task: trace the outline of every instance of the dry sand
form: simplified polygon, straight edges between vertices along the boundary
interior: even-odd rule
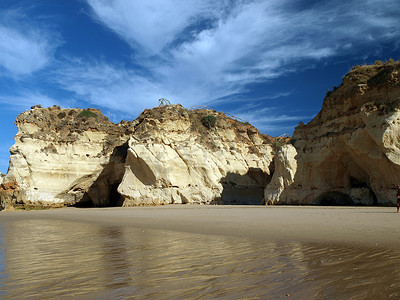
[[[37,211],[0,212],[0,222],[15,222],[26,219],[53,219],[86,222],[120,226],[132,226],[142,228],[157,229],[207,234],[223,235],[264,240],[316,242],[331,243],[347,243],[371,246],[386,246],[400,249],[400,214],[395,214],[395,208],[385,207],[315,207],[305,206],[301,207],[289,206],[206,206],[184,205],[172,205],[168,206],[121,208],[66,208]]]

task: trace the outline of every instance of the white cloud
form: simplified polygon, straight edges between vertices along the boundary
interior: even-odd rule
[[[114,31],[133,47],[139,49],[143,47],[142,51],[149,51],[152,53],[157,53],[170,43],[188,26],[205,17],[210,17],[217,12],[216,7],[221,7],[221,4],[213,4],[214,1],[208,0],[204,1],[192,0],[164,0],[142,1],[118,0],[113,1],[105,0],[87,0],[92,9],[96,19]]]
[[[53,34],[42,28],[32,20],[24,17],[24,14],[17,10],[10,10],[0,13],[0,72],[3,69],[0,75],[11,76],[28,75],[45,67],[51,62],[55,50],[60,44],[59,39]]]
[[[136,114],[145,108],[157,105],[157,99],[163,97],[186,106],[197,104],[217,105],[232,99],[240,99],[237,95],[246,93],[248,84],[272,79],[297,70],[312,67],[316,61],[353,51],[357,44],[371,42],[365,37],[368,32],[375,38],[400,37],[397,21],[388,11],[395,1],[387,1],[378,6],[372,1],[360,6],[360,0],[338,5],[328,2],[301,9],[291,7],[298,2],[289,0],[249,1],[223,1],[216,3],[210,0],[198,1],[160,0],[147,1],[109,0],[87,0],[97,21],[116,33],[132,47],[134,63],[146,71],[146,75],[123,64],[116,64],[101,60],[83,60],[67,58],[57,64],[52,73],[53,80],[64,89],[74,93],[78,99],[113,110],[131,114]],[[290,120],[302,116],[278,116],[274,119],[249,118],[259,124]],[[261,101],[275,98],[267,92]]]
[[[123,73],[126,83],[140,82],[141,86],[138,97],[138,101],[145,101],[144,96],[168,94],[180,101],[202,103],[245,91],[246,84],[272,79],[299,69],[309,68],[313,66],[311,62],[352,52],[359,43],[376,43],[377,39],[400,37],[399,26],[396,16],[391,13],[396,6],[397,1],[383,1],[378,5],[372,1],[352,1],[345,3],[329,2],[301,8],[293,5],[299,5],[298,1],[282,0],[222,2],[215,4],[211,1],[190,1],[168,0],[138,1],[118,0],[114,1],[100,0],[87,0],[97,20],[115,32],[132,46],[135,52],[140,51],[140,64],[152,72],[154,81]],[[139,87],[133,88],[134,84],[121,84],[119,88],[126,88],[128,93],[135,93]],[[198,20],[204,20],[208,14],[210,21],[205,25]],[[186,28],[193,28],[188,33]]]
[[[57,67],[52,76],[52,80],[66,90],[72,92],[79,98],[89,103],[132,115],[141,112],[143,109],[158,105],[158,98],[164,97],[171,99],[175,96],[165,87],[160,82],[138,75],[133,71],[122,66],[112,65],[104,62],[94,61],[84,61],[75,59],[66,59],[69,63],[60,63]]]
[[[0,65],[12,73],[18,75],[25,74],[29,74],[42,68],[48,63],[49,59],[47,52],[48,45],[46,41],[42,41],[33,37],[27,36],[11,28],[0,26],[0,39],[3,43],[0,43]]]

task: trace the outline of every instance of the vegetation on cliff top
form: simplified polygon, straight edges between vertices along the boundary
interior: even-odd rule
[[[342,83],[338,86],[334,86],[332,90],[327,91],[324,101],[324,106],[329,98],[332,103],[349,98],[358,93],[362,94],[368,90],[375,87],[392,86],[400,85],[400,61],[396,61],[391,59],[385,62],[376,61],[375,64],[367,65],[368,64],[354,66],[343,78]]]
[[[208,116],[204,116],[201,120],[202,124],[209,129],[215,127],[216,121],[216,117],[212,115],[206,115]]]
[[[97,114],[96,114],[93,112],[89,110],[84,110],[80,113],[79,113],[77,117],[85,118],[89,118],[92,117],[97,118]]]

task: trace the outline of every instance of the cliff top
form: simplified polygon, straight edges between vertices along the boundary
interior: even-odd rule
[[[32,107],[30,111],[27,111],[18,115],[15,123],[17,126],[22,123],[28,123],[36,125],[44,131],[55,131],[61,134],[62,139],[65,134],[74,133],[80,133],[86,130],[106,132],[109,134],[122,134],[124,130],[120,130],[124,128],[129,128],[132,122],[124,122],[123,125],[113,123],[105,116],[102,113],[99,109],[90,108],[86,109],[71,108],[64,109],[58,106],[55,106],[47,108],[43,108],[39,105],[37,105]]]
[[[377,61],[372,65],[356,65],[343,77],[343,81],[339,87],[334,86],[332,91],[328,91],[324,100],[324,104],[331,99],[334,101],[341,98],[350,97],[360,93],[362,94],[369,90],[376,88],[395,86],[399,85],[400,79],[399,75],[400,67],[400,61],[395,61],[391,59],[387,62]]]
[[[329,120],[344,117],[352,118],[351,116],[358,113],[362,110],[366,110],[377,111],[382,113],[392,111],[400,106],[400,71],[400,61],[390,60],[386,62],[378,61],[371,65],[354,66],[344,77],[339,87],[333,87],[333,91],[328,91],[324,100],[322,109],[315,118],[306,125],[301,123],[296,127],[296,131],[305,130],[310,127],[319,126]]]
[[[356,83],[361,84],[369,84],[369,86],[375,86],[387,82],[391,82],[392,78],[387,76],[395,70],[400,70],[400,61],[395,61],[391,59],[385,62],[380,61],[376,61],[375,64],[370,65],[364,64],[366,65],[356,65],[344,76],[343,81],[349,80]]]
[[[174,105],[167,105],[144,110],[137,120],[138,124],[135,127],[135,136],[145,138],[152,138],[157,132],[166,131],[180,133],[189,132],[196,137],[197,141],[205,145],[212,145],[212,140],[218,137],[222,139],[231,133],[235,135],[236,142],[252,143],[253,138],[256,136],[263,140],[263,143],[270,143],[270,137],[266,135],[261,135],[257,129],[249,123],[240,121],[230,117],[221,112],[218,112],[212,109],[197,109],[189,110],[184,108],[179,104]]]
[[[212,144],[213,138],[226,136],[225,132],[229,132],[234,135],[234,139],[238,142],[252,143],[255,136],[264,143],[272,143],[274,138],[260,133],[255,127],[246,122],[242,122],[211,109],[198,109],[190,110],[183,108],[180,104],[166,105],[144,110],[135,121],[121,121],[118,125],[111,122],[100,110],[91,108],[85,109],[63,109],[58,106],[43,108],[39,105],[33,106],[30,111],[19,114],[15,123],[21,130],[19,134],[21,138],[27,137],[66,142],[74,142],[83,131],[105,132],[111,140],[125,136],[134,135],[139,138],[154,138],[161,132],[192,133],[201,144]],[[34,130],[26,130],[29,124],[34,125]]]

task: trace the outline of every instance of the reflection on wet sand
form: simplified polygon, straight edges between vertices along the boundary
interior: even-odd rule
[[[103,299],[128,298],[142,299],[192,298],[229,298],[278,299],[290,296],[294,299],[355,298],[382,298],[397,299],[400,295],[400,252],[381,248],[366,248],[320,244],[262,242],[249,239],[134,228],[121,226],[108,226],[56,220],[41,220],[37,219],[5,223],[0,228],[0,295],[5,298],[57,298],[66,296]]]

